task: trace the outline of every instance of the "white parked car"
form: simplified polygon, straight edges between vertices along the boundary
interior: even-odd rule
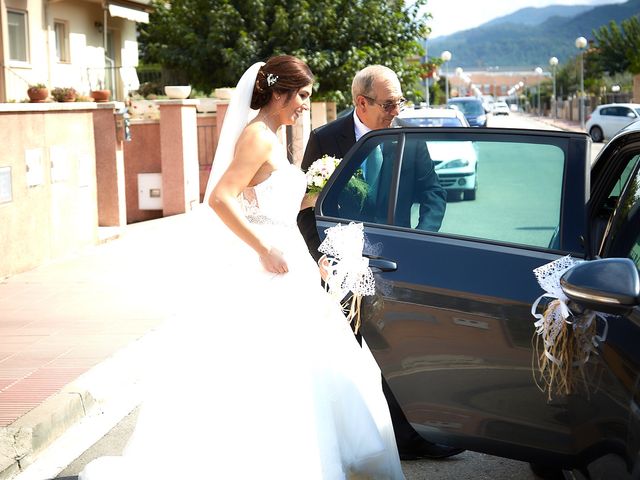
[[[628,103],[620,103],[618,104],[607,104],[598,106],[588,117],[585,125],[588,132],[594,142],[602,142],[603,140],[612,138],[616,133],[626,126],[640,119],[640,104]]]
[[[448,108],[408,108],[400,112],[400,113],[394,120],[394,126],[411,127],[469,127],[469,124],[462,112],[456,109]]]
[[[471,141],[454,141],[442,142],[429,140],[426,144],[429,155],[433,162],[435,171],[441,185],[447,192],[447,199],[452,200],[475,200],[478,186],[477,179],[477,154]],[[394,120],[394,125],[402,127],[471,127],[463,113],[458,108],[410,108],[402,111]]]
[[[510,108],[506,102],[502,101],[499,101],[494,103],[492,111],[493,115],[509,115],[510,113]]]
[[[478,156],[472,141],[430,141],[426,142],[429,154],[434,164],[434,169],[441,185],[447,192],[447,200],[476,200],[478,186],[477,173]]]

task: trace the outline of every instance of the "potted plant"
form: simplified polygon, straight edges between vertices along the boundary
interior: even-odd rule
[[[72,87],[57,87],[52,90],[51,95],[55,101],[60,102],[75,102],[77,94],[76,90]]]
[[[29,85],[27,92],[30,102],[35,103],[40,103],[45,102],[49,95],[49,91],[45,84],[37,83],[38,84]]]
[[[98,103],[105,102],[109,101],[110,95],[111,93],[109,89],[103,89],[104,85],[102,80],[97,80],[97,89],[91,91],[91,96],[94,100],[94,101]]]

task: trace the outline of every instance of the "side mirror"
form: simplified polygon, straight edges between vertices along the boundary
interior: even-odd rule
[[[619,315],[623,315],[629,312],[636,306],[640,304],[640,276],[634,262],[626,258],[609,258],[590,261],[578,264],[566,272],[560,279],[561,288],[568,298],[583,307],[595,311]]]

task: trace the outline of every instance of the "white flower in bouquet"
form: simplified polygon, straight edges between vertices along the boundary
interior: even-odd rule
[[[307,192],[312,193],[319,193],[326,184],[328,180],[341,160],[335,157],[327,155],[323,155],[322,157],[312,163],[308,169],[306,174],[307,184]]]

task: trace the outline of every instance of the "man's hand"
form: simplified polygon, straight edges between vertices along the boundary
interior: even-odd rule
[[[319,193],[306,193],[303,198],[300,209],[303,210],[307,208],[311,208],[316,206],[315,205],[319,195]]]
[[[331,265],[329,260],[326,255],[324,255],[318,260],[318,264],[320,272],[321,277],[324,282],[326,282],[329,274],[329,269]]]

